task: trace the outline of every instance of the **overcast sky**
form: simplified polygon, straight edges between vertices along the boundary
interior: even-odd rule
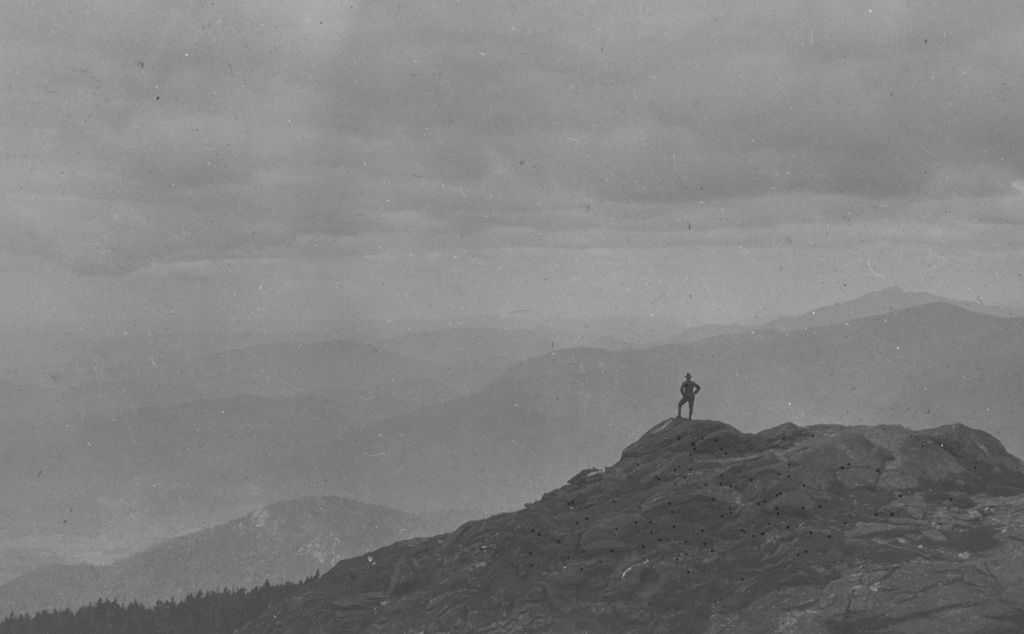
[[[0,291],[5,325],[93,328],[284,328],[318,320],[523,315],[534,319],[647,315],[692,323],[748,321],[792,313],[892,285],[989,303],[1024,305],[1024,4],[1018,0],[494,1],[247,1],[239,2],[5,0],[0,16]]]

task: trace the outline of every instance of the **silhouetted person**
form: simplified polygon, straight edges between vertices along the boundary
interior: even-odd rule
[[[678,411],[677,418],[682,418],[682,408],[684,403],[688,403],[689,407],[689,420],[692,420],[695,396],[701,389],[700,385],[693,381],[691,373],[686,373],[685,380],[681,385],[680,390],[682,397],[678,404]]]

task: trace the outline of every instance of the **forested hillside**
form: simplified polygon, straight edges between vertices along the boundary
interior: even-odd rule
[[[217,592],[191,594],[180,601],[162,601],[149,608],[135,602],[125,605],[115,601],[101,600],[76,610],[45,611],[32,615],[10,615],[0,623],[0,634],[222,634],[235,631],[276,602],[282,600],[304,585],[318,578],[318,574],[299,583],[287,583],[272,585],[268,582],[257,588],[225,590]]]

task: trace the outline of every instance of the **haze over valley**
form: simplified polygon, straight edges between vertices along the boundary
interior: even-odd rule
[[[164,341],[160,350],[112,349],[104,364],[50,386],[30,388],[22,405],[29,433],[10,439],[5,448],[5,580],[49,561],[107,563],[170,537],[231,520],[265,504],[309,496],[339,496],[418,513],[454,513],[457,518],[516,509],[584,468],[606,464],[641,431],[637,423],[672,413],[680,373],[692,370],[705,387],[696,406],[751,432],[779,423],[901,424],[916,428],[960,422],[993,432],[1013,452],[1024,454],[1020,363],[1024,340],[1020,317],[995,317],[1010,310],[965,306],[891,288],[760,327],[736,327],[733,334],[704,333],[686,344],[635,342],[612,349],[562,346],[549,333],[476,327],[429,331],[371,342],[334,339],[262,342],[224,350],[194,349]],[[32,410],[33,399],[49,400],[50,408]]]

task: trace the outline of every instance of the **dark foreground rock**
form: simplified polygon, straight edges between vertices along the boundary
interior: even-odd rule
[[[273,608],[242,630],[245,634],[375,632],[794,632],[918,632],[923,633],[1024,632],[1024,465],[990,435],[959,425],[914,432],[901,427],[783,426],[748,435],[720,422],[666,420],[629,447],[615,466],[583,472],[523,510],[469,523],[451,534],[402,542],[361,557],[342,561],[320,580]]]

